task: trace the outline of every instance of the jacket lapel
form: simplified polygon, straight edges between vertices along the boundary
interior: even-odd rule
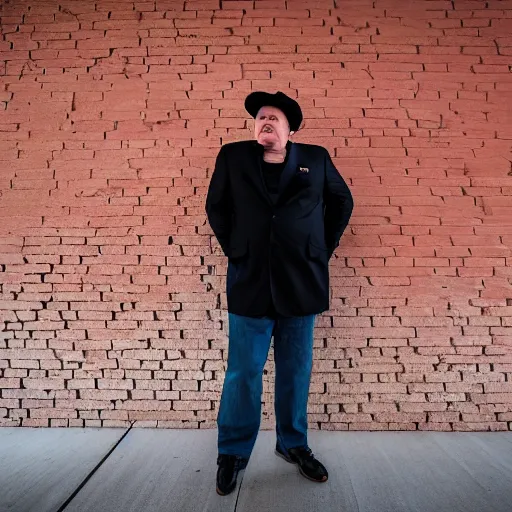
[[[280,179],[279,186],[279,195],[278,202],[279,202],[283,194],[291,179],[295,173],[297,169],[298,161],[298,149],[296,144],[290,142],[289,156],[285,167],[282,172]]]

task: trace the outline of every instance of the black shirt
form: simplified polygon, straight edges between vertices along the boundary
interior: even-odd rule
[[[282,172],[285,166],[285,162],[279,163],[270,163],[263,160],[262,163],[262,169],[266,187],[268,192],[272,199],[275,205],[278,196],[278,192],[280,179]]]
[[[287,145],[287,153],[284,161],[280,163],[271,163],[267,162],[262,159],[262,170],[265,183],[268,192],[274,204],[276,203],[278,196],[280,178],[283,170],[286,165],[289,152],[289,142]],[[265,316],[268,316],[275,319],[277,315],[274,304],[271,302]]]
[[[278,196],[278,191],[280,179],[283,170],[287,163],[290,152],[291,145],[291,141],[286,142],[286,155],[284,161],[280,163],[270,163],[265,161],[262,155],[261,159],[262,169],[266,187],[268,192],[272,198],[274,205],[276,201]]]

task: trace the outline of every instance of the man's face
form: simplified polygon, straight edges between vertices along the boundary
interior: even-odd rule
[[[278,108],[271,106],[263,106],[259,111],[255,119],[255,137],[257,141],[267,149],[272,149],[276,151],[283,150],[289,138],[290,130],[288,121],[284,113]]]

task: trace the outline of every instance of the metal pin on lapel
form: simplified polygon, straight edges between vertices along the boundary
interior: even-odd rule
[[[309,168],[305,167],[299,167],[300,172],[304,172],[305,173],[309,172]]]

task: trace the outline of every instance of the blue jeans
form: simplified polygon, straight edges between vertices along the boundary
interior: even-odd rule
[[[268,356],[272,335],[274,335],[275,384],[275,410],[277,443],[284,452],[289,448],[307,445],[307,406],[313,356],[313,335],[315,315],[295,317],[279,317],[275,319],[269,317],[253,318],[228,313],[229,325],[229,342],[227,367],[217,421],[218,427],[218,453],[237,455],[249,458],[255,443],[261,419],[262,374]]]

